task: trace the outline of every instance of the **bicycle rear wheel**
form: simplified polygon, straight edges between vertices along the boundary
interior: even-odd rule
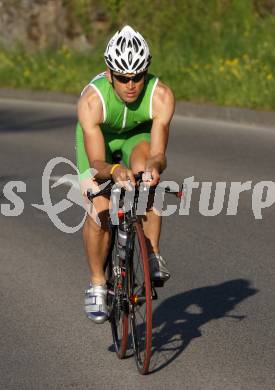
[[[148,373],[151,355],[152,339],[152,296],[149,270],[148,255],[144,233],[140,223],[134,223],[135,233],[135,243],[133,249],[133,255],[131,267],[130,284],[131,294],[130,299],[131,303],[130,316],[131,330],[133,345],[137,367],[140,373],[144,374]]]
[[[129,309],[125,303],[125,289],[123,279],[125,276],[125,272],[123,268],[118,254],[117,233],[117,228],[114,227],[112,231],[112,242],[108,258],[107,265],[108,295],[109,318],[111,325],[113,340],[117,356],[121,359],[125,357],[128,344],[128,317]]]

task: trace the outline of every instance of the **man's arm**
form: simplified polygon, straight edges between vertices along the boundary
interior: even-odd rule
[[[174,96],[169,87],[160,82],[159,82],[156,88],[153,98],[153,122],[151,131],[150,154],[149,158],[146,163],[146,171],[150,171],[153,179],[150,184],[155,185],[159,182],[160,174],[166,167],[166,158],[165,154],[168,142],[170,123],[174,113],[175,107],[175,101]]]
[[[90,87],[84,92],[79,101],[77,109],[79,122],[83,130],[85,148],[90,165],[90,167],[96,169],[98,173],[97,177],[110,177],[111,165],[105,162],[105,145],[103,135],[99,125],[103,120],[103,110],[101,101],[96,91]]]
[[[127,181],[128,176],[134,184],[134,178],[131,171],[122,167],[117,168],[111,176],[111,170],[113,165],[106,162],[106,155],[104,138],[100,126],[103,121],[103,109],[101,101],[96,91],[92,88],[87,88],[79,101],[77,109],[79,121],[84,133],[85,148],[91,168],[93,168],[97,171],[96,178],[101,179],[110,179],[111,177],[117,182],[122,182]]]

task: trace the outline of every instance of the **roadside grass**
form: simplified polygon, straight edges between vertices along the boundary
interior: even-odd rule
[[[184,65],[175,73],[168,69],[158,69],[161,74],[175,92],[177,98],[179,99],[201,103],[211,102],[219,105],[258,108],[271,109],[275,109],[275,92],[274,71],[272,65],[261,59],[257,58],[250,58],[246,53],[241,56],[229,59],[218,57],[213,57],[207,61],[203,62],[198,60],[192,63]]]
[[[62,46],[59,50],[55,51],[48,50],[37,52],[32,54],[25,52],[23,48],[18,48],[12,51],[0,50],[0,85],[5,87],[24,88],[46,90],[79,93],[88,82],[97,72],[102,71],[103,63],[101,53],[94,52],[85,54],[80,54],[76,52],[69,50],[66,46]]]
[[[275,58],[275,17],[270,15],[262,17],[252,8],[250,0],[235,0],[226,8],[221,0],[212,0],[207,4],[198,0],[189,0],[194,8],[191,14],[192,7],[186,8],[187,1],[178,3],[178,8],[173,15],[166,6],[167,0],[162,0],[162,7],[154,10],[154,23],[148,23],[143,30],[142,23],[149,14],[143,15],[144,10],[136,5],[129,9],[129,21],[137,30],[144,31],[144,36],[148,39],[153,57],[151,72],[156,74],[173,89],[177,99],[195,102],[212,103],[220,105],[267,109],[275,109],[275,72],[274,68]],[[103,59],[104,43],[109,37],[101,37],[101,42],[91,51],[84,53],[75,52],[64,45],[57,50],[46,50],[30,54],[22,48],[8,50],[0,47],[0,86],[70,92],[79,94],[85,85],[98,73],[106,69]],[[177,12],[181,14],[181,23],[173,23]],[[130,11],[133,13],[133,24]]]
[[[151,71],[156,74],[173,89],[177,99],[202,103],[214,103],[219,105],[258,108],[275,109],[275,84],[274,59],[270,57],[271,48],[266,47],[266,51],[257,57],[245,53],[238,57],[228,58],[215,55],[204,58],[186,58],[181,62],[177,63],[158,55],[154,55]],[[104,70],[105,66],[102,56],[102,51],[98,50],[84,55],[74,52],[64,46],[56,52],[49,51],[37,53],[31,56],[22,50],[23,49],[10,52],[0,50],[0,86],[69,92],[79,94],[85,85],[98,73]]]

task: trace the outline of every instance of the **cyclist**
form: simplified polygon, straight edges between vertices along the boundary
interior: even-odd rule
[[[107,70],[94,78],[84,89],[78,104],[78,123],[76,131],[76,142],[77,162],[82,188],[97,188],[96,178],[111,179],[123,187],[128,180],[135,185],[134,173],[144,171],[143,180],[150,185],[157,185],[160,179],[160,175],[166,166],[165,152],[168,141],[169,127],[174,111],[174,97],[172,91],[155,76],[147,72],[151,59],[149,48],[143,37],[129,26],[126,26],[112,37],[108,44],[104,54]],[[90,287],[85,291],[85,311],[88,317],[97,323],[103,323],[108,317],[106,302],[106,296],[107,292],[104,268],[110,242],[110,235],[108,223],[109,200],[104,195],[94,199],[93,215],[87,215],[83,230],[84,244],[91,273]],[[159,252],[159,242],[161,226],[161,217],[151,209],[146,213],[146,219],[143,223],[144,231],[148,243],[149,263],[151,280],[159,279],[166,281],[170,276],[166,262]],[[123,164],[112,164],[112,153],[117,150],[121,150]],[[90,168],[94,168],[98,172],[94,179],[91,178]]]

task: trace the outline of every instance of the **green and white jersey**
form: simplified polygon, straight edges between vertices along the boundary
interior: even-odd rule
[[[150,134],[152,123],[152,105],[153,95],[159,79],[149,73],[146,76],[144,87],[140,95],[136,101],[132,103],[126,103],[121,100],[115,92],[104,72],[95,77],[88,85],[95,89],[101,99],[103,110],[103,121],[100,125],[104,138],[105,144],[105,160],[112,164],[112,153],[118,150],[122,150],[122,159],[126,166],[130,167],[130,158],[132,151],[137,144],[143,141],[150,142]],[[80,175],[80,178],[90,177],[89,164],[88,157],[86,153],[83,130],[78,121],[76,129],[76,152],[77,164]]]
[[[132,103],[126,103],[119,98],[106,76],[106,71],[96,76],[88,85],[95,89],[101,100],[103,108],[103,122],[100,126],[103,134],[109,134],[118,135],[130,131],[143,123],[152,121],[152,100],[155,89],[158,82],[158,78],[151,74],[147,74],[146,77],[144,87],[140,95],[136,101]]]

